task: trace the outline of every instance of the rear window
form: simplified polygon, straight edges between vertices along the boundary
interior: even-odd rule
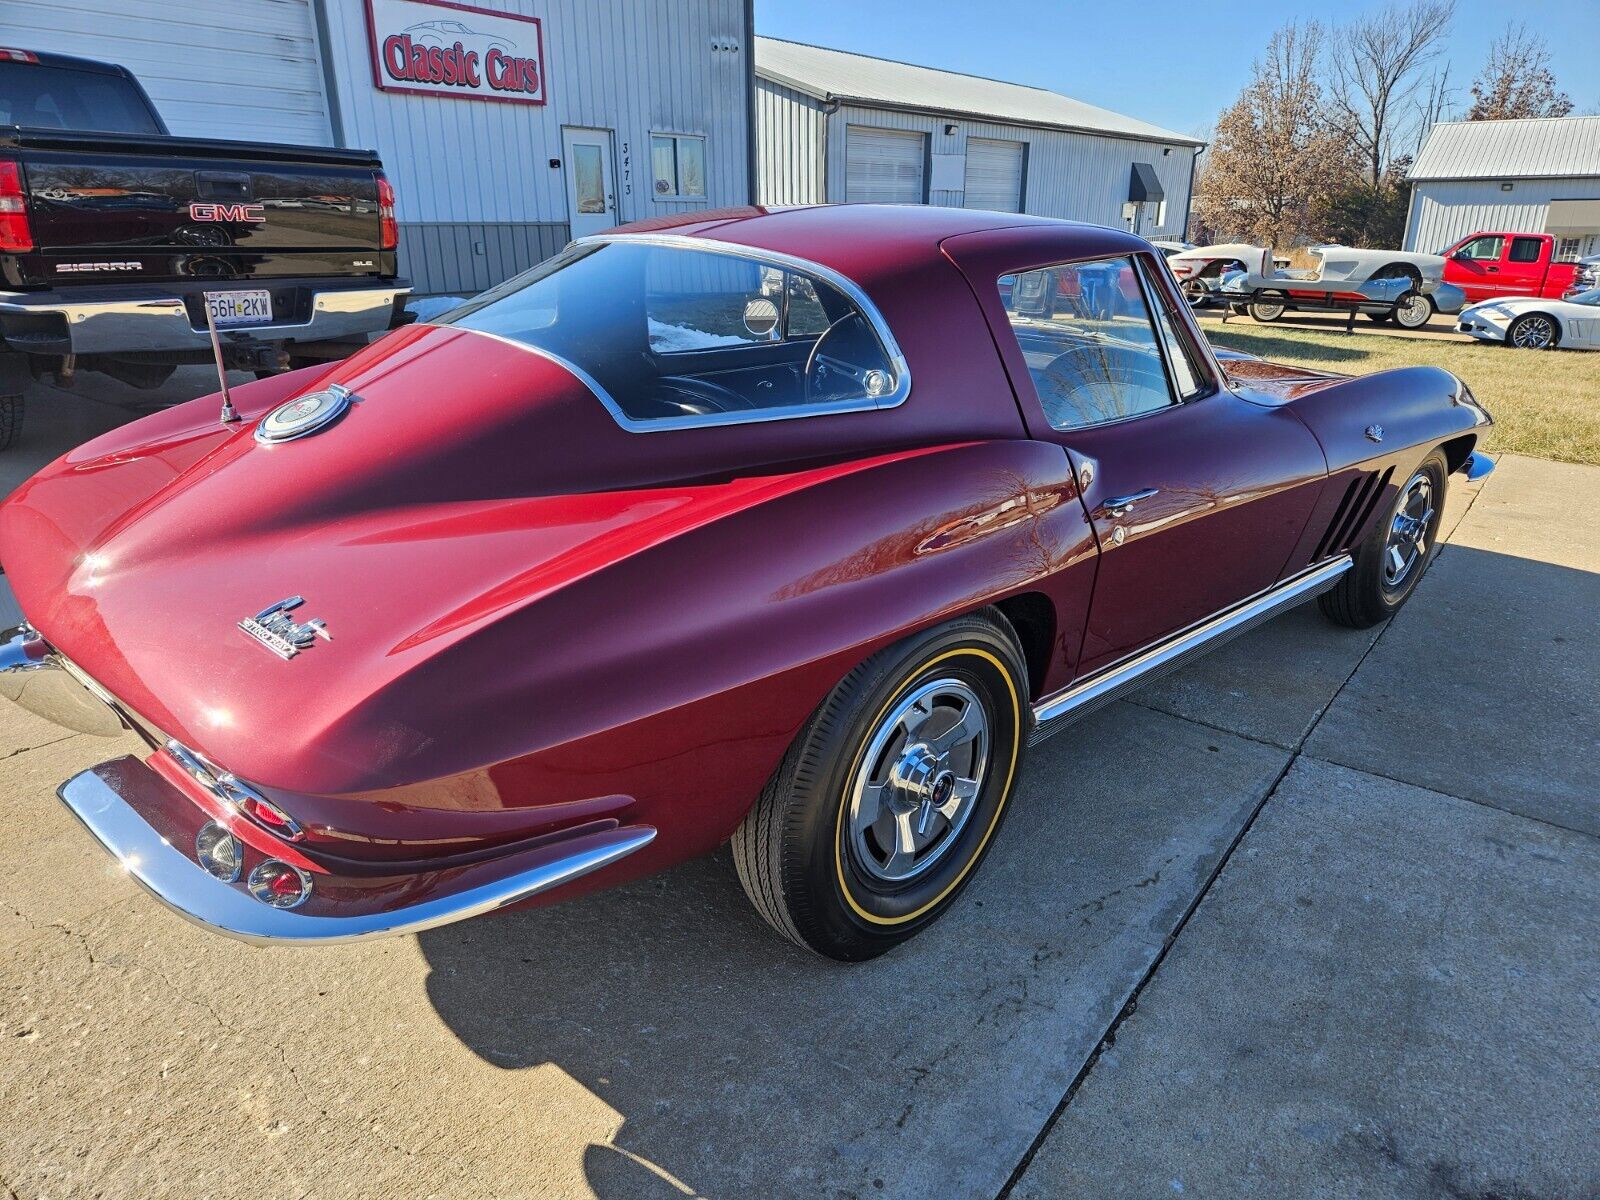
[[[160,127],[140,92],[124,76],[37,64],[0,61],[0,125],[17,125],[36,128],[135,134],[160,134]]]
[[[642,430],[754,421],[893,406],[910,390],[907,370],[881,320],[853,285],[821,268],[782,259],[625,239],[580,244],[440,318],[438,322],[493,334],[551,354],[579,371],[625,428]]]

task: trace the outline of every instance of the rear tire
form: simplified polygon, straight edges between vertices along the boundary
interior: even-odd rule
[[[1029,720],[1026,668],[1013,632],[1003,619],[977,612],[894,643],[851,671],[811,717],[731,840],[736,871],[753,905],[774,929],[802,947],[843,962],[878,956],[927,927],[951,906],[991,846],[1014,785]]]
[[[1353,628],[1368,628],[1392,617],[1412,594],[1435,549],[1447,489],[1448,467],[1442,452],[1435,450],[1428,455],[1401,489],[1366,538],[1353,552],[1353,564],[1335,587],[1318,598],[1323,614],[1333,622]]]
[[[0,395],[0,452],[10,448],[20,442],[25,410],[25,397],[19,394],[13,395]]]
[[[1265,323],[1271,323],[1280,320],[1286,311],[1286,305],[1279,302],[1258,302],[1251,302],[1248,307],[1249,315],[1258,322]]]

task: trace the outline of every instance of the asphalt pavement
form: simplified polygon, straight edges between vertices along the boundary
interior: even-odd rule
[[[852,968],[818,960],[776,939],[747,906],[725,851],[654,878],[564,905],[362,946],[256,951],[178,921],[121,874],[53,798],[61,778],[132,747],[64,732],[8,708],[0,716],[0,1197],[1029,1197],[1595,1197],[1600,1186],[1600,778],[1595,699],[1600,692],[1600,470],[1509,457],[1479,486],[1453,481],[1448,540],[1400,617],[1378,631],[1342,631],[1303,607],[1077,725],[1032,753],[1009,819],[972,888],[938,927],[882,960]],[[35,403],[24,454],[0,462],[0,493],[74,439],[129,412],[75,393]]]

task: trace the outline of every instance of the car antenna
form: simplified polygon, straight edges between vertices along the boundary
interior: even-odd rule
[[[208,332],[218,374],[221,393],[223,398],[220,419],[225,425],[239,421],[239,415],[232,402],[227,381],[222,352],[209,301],[209,293],[202,293],[202,303],[205,313]]]

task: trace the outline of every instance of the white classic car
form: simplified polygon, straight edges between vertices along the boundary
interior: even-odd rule
[[[1425,325],[1435,311],[1454,311],[1433,299],[1443,280],[1444,259],[1438,255],[1324,245],[1310,247],[1307,252],[1320,261],[1314,270],[1276,268],[1268,248],[1236,243],[1197,248],[1171,257],[1168,263],[1193,304],[1218,299],[1247,310],[1258,321],[1277,321],[1287,310],[1361,312],[1377,322],[1392,320],[1408,330]]]
[[[1578,349],[1600,349],[1600,287],[1568,295],[1564,300],[1530,297],[1510,297],[1493,299],[1470,306],[1461,312],[1457,329],[1479,340],[1503,343],[1507,348],[1550,349],[1559,346]]]

